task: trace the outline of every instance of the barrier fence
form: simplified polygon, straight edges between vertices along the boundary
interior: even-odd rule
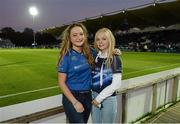
[[[133,78],[122,81],[122,88],[117,91],[118,103],[118,116],[116,121],[122,123],[136,122],[145,118],[150,117],[155,114],[161,110],[179,101],[180,99],[180,68],[175,68],[177,69],[173,69],[165,71],[147,75]],[[62,107],[61,100],[62,95],[58,95],[50,97],[19,104],[4,107],[0,108],[0,122],[23,123],[27,123],[43,118],[60,113],[64,112]]]
[[[139,120],[148,115],[150,115],[147,117],[150,117],[157,113],[160,109],[165,108],[179,101],[180,97],[180,73],[176,73],[178,74],[166,75],[168,76],[163,76],[155,80],[151,80],[147,82],[146,81],[141,83],[129,85],[129,86],[119,90],[118,94],[120,98],[119,102],[123,101],[121,102],[122,106],[118,108],[121,109],[118,119],[118,121],[123,123],[130,122],[135,122]]]

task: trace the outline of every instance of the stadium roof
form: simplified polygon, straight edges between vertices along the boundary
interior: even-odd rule
[[[144,8],[133,10],[124,10],[124,11],[117,14],[111,15],[103,15],[100,17],[96,19],[88,20],[88,19],[85,21],[84,22],[89,30],[92,30],[97,29],[104,26],[107,26],[113,29],[121,29],[126,28],[127,25],[129,29],[130,28],[136,27],[142,29],[143,29],[146,27],[156,26],[157,27],[168,27],[168,26],[180,23],[180,1],[178,0],[178,1],[166,3],[162,3],[160,4],[156,3],[155,5],[153,4],[150,6]]]
[[[114,30],[125,30],[126,28],[130,29],[133,28],[137,28],[141,30],[146,28],[146,32],[147,30],[148,32],[147,27],[159,27],[166,29],[168,29],[168,27],[173,27],[174,29],[178,29],[173,26],[175,26],[180,23],[180,0],[171,2],[157,2],[157,0],[156,1],[156,3],[149,3],[141,6],[133,7],[113,12],[108,13],[98,16],[86,18],[87,19],[76,21],[77,22],[83,22],[86,26],[89,32],[94,32],[100,28],[103,27],[108,27]],[[56,35],[62,32],[66,26],[66,25],[55,29],[51,29],[50,33],[55,33]],[[149,28],[149,31],[153,29]],[[56,32],[58,31],[59,33]]]

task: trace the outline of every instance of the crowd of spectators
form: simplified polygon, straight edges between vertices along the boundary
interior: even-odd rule
[[[116,43],[119,48],[125,51],[140,51],[144,52],[148,51],[153,52],[169,52],[180,53],[180,30],[166,30],[162,31],[150,32],[145,32],[127,33],[129,32],[124,33],[120,33],[114,32],[116,39],[117,42]]]

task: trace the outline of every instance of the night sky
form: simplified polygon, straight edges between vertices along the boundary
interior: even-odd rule
[[[134,7],[135,6],[140,5],[154,1],[155,0],[0,0],[0,29],[4,27],[11,27],[17,31],[24,31],[22,30],[26,27],[34,28],[32,29],[38,30],[54,26],[60,26],[67,23],[78,20],[94,16],[100,15],[104,13],[110,12],[123,9],[124,8]],[[34,25],[32,20],[33,20],[31,15],[30,15],[28,10],[30,6],[35,6],[38,8],[39,14],[35,19]]]

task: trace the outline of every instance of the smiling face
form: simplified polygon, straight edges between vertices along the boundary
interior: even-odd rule
[[[77,48],[82,47],[85,41],[85,36],[83,31],[81,27],[76,26],[72,28],[70,32],[70,40],[72,44],[72,48],[76,50]]]
[[[107,52],[109,45],[109,41],[107,37],[104,33],[100,33],[98,34],[97,35],[97,36],[95,40],[96,40],[96,42],[98,49],[102,52]]]

